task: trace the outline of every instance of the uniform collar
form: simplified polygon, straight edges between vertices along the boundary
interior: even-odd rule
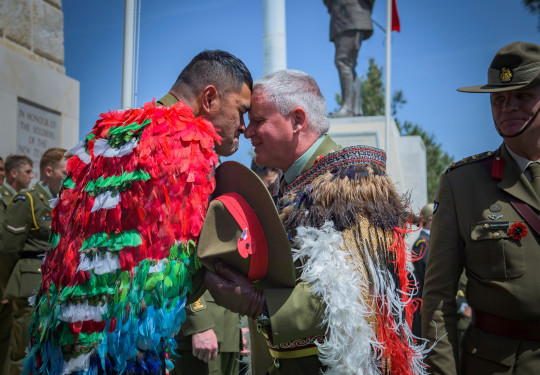
[[[517,154],[507,146],[505,145],[507,150],[510,155],[515,161],[519,168],[520,168],[521,172],[525,172],[525,171],[528,167],[530,163],[537,162],[539,162],[539,160],[533,161],[527,159]]]
[[[48,200],[55,198],[52,193],[48,186],[44,185],[42,181],[38,181],[34,187],[35,189],[39,190],[40,187],[42,191],[41,193],[44,193],[48,195]]]
[[[175,104],[180,101],[176,98],[176,97],[169,93],[168,93],[160,99],[157,103],[161,104],[167,107],[169,107]]]
[[[7,182],[2,185],[3,186],[13,195],[15,195],[17,193],[13,187],[12,187]]]
[[[420,231],[427,233],[429,236],[430,234],[430,230],[428,229],[422,228],[422,230]]]
[[[289,184],[295,180],[300,174],[303,168],[306,164],[311,158],[323,141],[325,137],[325,134],[323,134],[309,147],[307,151],[298,158],[284,174],[284,177],[287,184]]]

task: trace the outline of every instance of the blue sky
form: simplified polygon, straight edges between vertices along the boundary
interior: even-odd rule
[[[445,151],[457,159],[498,147],[501,141],[494,129],[487,95],[458,93],[456,87],[483,83],[487,78],[487,68],[497,50],[504,45],[518,40],[539,43],[538,16],[528,13],[520,0],[465,0],[447,1],[425,0],[397,0],[401,23],[401,33],[393,33],[392,66],[392,91],[401,89],[409,102],[398,111],[397,118],[418,124],[434,135]],[[142,0],[137,106],[167,93],[181,69],[202,49],[221,49],[229,51],[243,60],[256,80],[262,76],[262,0]],[[90,131],[99,114],[120,107],[123,27],[123,1],[97,0],[87,1],[63,0],[66,74],[80,82],[80,138]],[[328,103],[329,112],[336,109],[335,93],[340,91],[337,71],[333,63],[334,45],[328,39],[329,17],[322,0],[286,0],[287,67],[307,72],[317,80]],[[373,36],[363,43],[359,54],[357,70],[359,75],[365,75],[370,57],[383,67],[385,62],[385,33],[376,26]],[[372,18],[385,28],[386,0],[376,0]],[[231,158],[249,164],[250,143],[243,138],[240,150]]]

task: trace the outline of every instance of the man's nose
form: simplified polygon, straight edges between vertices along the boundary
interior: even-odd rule
[[[244,131],[244,135],[246,139],[250,139],[254,134],[253,127],[248,125]]]
[[[505,99],[503,105],[503,111],[509,112],[510,111],[514,110],[518,107],[518,103],[519,103],[518,99],[513,96],[515,95],[508,95]]]

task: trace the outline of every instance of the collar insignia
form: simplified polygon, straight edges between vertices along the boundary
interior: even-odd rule
[[[499,78],[502,83],[507,83],[511,82],[514,76],[514,75],[511,69],[510,68],[502,67],[500,73]]]

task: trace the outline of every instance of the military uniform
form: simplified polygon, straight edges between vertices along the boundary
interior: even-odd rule
[[[11,354],[8,360],[9,374],[19,374],[22,370],[22,366],[17,362],[24,358],[27,344],[27,335],[33,309],[28,305],[28,297],[32,296],[42,280],[41,271],[42,259],[39,255],[44,255],[49,246],[48,241],[51,223],[51,209],[48,201],[52,198],[50,190],[39,181],[32,189],[24,190],[14,196],[6,210],[5,219],[2,226],[3,240],[1,248],[5,266],[11,270],[8,282],[3,297],[10,300],[13,310],[11,341]]]
[[[391,231],[382,230],[368,220],[369,215],[364,211],[362,199],[355,195],[363,185],[378,179],[380,191],[394,188],[380,174],[372,180],[373,167],[361,157],[352,158],[353,148],[343,149],[326,135],[320,143],[314,144],[304,155],[309,154],[296,175],[288,176],[289,172],[296,167],[296,163],[289,168],[282,181],[281,190],[284,194],[278,201],[278,208],[296,255],[297,285],[293,288],[263,288],[266,301],[264,315],[257,320],[257,331],[250,325],[252,348],[253,375],[285,375],[316,374],[328,370],[333,373],[389,373],[389,369],[399,365],[386,354],[381,354],[378,361],[371,361],[372,347],[369,337],[377,337],[387,327],[385,321],[376,327],[369,323],[378,319],[370,309],[362,310],[371,303],[388,303],[386,291],[358,290],[340,277],[340,272],[358,274],[358,286],[367,281],[363,272],[373,260],[372,251],[379,253],[375,268],[384,267],[386,247],[394,238]],[[382,216],[389,220],[399,222],[402,218],[400,214],[401,204],[393,201],[396,196],[391,194],[385,197],[364,197],[366,201],[373,199]],[[404,374],[411,373],[406,369],[413,361],[409,355],[415,349],[408,326],[395,327],[395,332],[407,331],[408,337],[392,338],[405,356],[397,371]],[[343,263],[328,255],[339,256],[350,253],[350,259],[344,261],[351,266],[352,271],[344,271]],[[345,292],[349,297],[358,293],[358,304],[340,301],[338,295]],[[317,256],[303,258],[300,254],[308,254],[312,243],[317,243]],[[352,317],[340,325],[334,319],[350,313]],[[260,352],[262,338],[267,342],[266,354]],[[391,294],[402,287],[401,280],[392,286]],[[385,204],[396,208],[392,215],[387,215]],[[376,293],[382,299],[375,302],[369,299]],[[377,279],[382,276],[375,271],[368,276]],[[330,238],[340,238],[342,242],[337,246]],[[305,228],[307,232],[297,233],[299,227]],[[341,311],[330,318],[331,311]],[[347,196],[347,203],[341,200],[341,196]],[[391,285],[389,280],[378,285]],[[328,206],[320,207],[321,202],[327,202]],[[332,275],[331,281],[322,274]],[[349,341],[351,331],[354,342]],[[380,238],[371,237],[375,232]]]
[[[14,189],[5,182],[4,184],[0,185],[0,264],[0,297],[4,291],[9,277],[10,271],[6,266],[6,262],[4,262],[1,253],[1,248],[2,234],[1,227],[4,220],[6,207],[16,193]],[[11,304],[8,303],[4,304],[0,303],[0,369],[4,369],[4,364],[7,359],[7,355],[9,350],[9,343],[12,324],[11,319],[12,309]]]
[[[415,297],[422,298],[425,272],[428,255],[430,233],[424,229],[422,229],[412,248],[412,254],[416,260],[412,263],[413,271],[418,288],[418,291]],[[422,337],[421,324],[421,308],[418,308],[415,312],[413,318],[412,331],[415,336]]]
[[[540,263],[540,237],[524,220],[509,202],[509,196],[515,197],[530,206],[536,213],[540,212],[540,200],[526,177],[503,144],[495,153],[473,156],[450,168],[440,179],[433,218],[430,253],[426,272],[422,318],[424,336],[429,339],[431,344],[439,340],[428,355],[427,362],[433,374],[454,374],[458,372],[458,347],[456,327],[458,316],[456,301],[459,280],[464,267],[467,277],[466,298],[473,311],[473,323],[463,337],[463,362],[465,374],[529,374],[540,373],[540,337],[538,330],[540,319],[540,273],[537,268]],[[498,175],[501,179],[496,181],[492,176]],[[503,329],[511,332],[494,332]]]
[[[186,307],[186,311],[187,317],[181,328],[181,332],[177,337],[178,347],[177,351],[181,358],[176,359],[174,369],[170,371],[170,375],[197,374],[219,375],[224,374],[229,375],[238,374],[239,360],[239,351],[241,343],[239,324],[239,314],[230,311],[216,304],[209,292],[205,292],[203,296],[194,303]],[[207,363],[197,358],[192,355],[192,335],[196,333],[204,331],[209,329],[213,329],[218,341],[218,356],[215,360],[211,360]]]

